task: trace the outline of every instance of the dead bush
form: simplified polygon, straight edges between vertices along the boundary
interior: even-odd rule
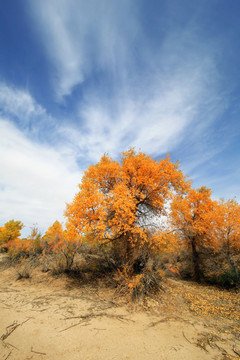
[[[52,261],[50,265],[50,270],[53,275],[58,275],[62,274],[67,271],[65,260],[62,254],[54,254],[56,255],[52,256]]]
[[[30,278],[33,270],[34,266],[32,262],[25,258],[23,258],[19,260],[15,267],[17,274],[17,280]]]

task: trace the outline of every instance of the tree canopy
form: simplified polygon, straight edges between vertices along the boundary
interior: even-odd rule
[[[6,222],[3,227],[0,228],[0,244],[7,243],[12,241],[20,237],[22,228],[24,227],[23,223],[21,221],[11,220],[7,222]]]
[[[183,174],[178,168],[178,164],[173,164],[168,156],[162,160],[157,161],[143,153],[131,149],[122,154],[121,162],[114,161],[106,155],[102,157],[98,164],[90,166],[85,172],[79,187],[79,191],[71,203],[67,205],[66,215],[70,223],[82,234],[88,232],[93,234],[95,241],[102,244],[109,243],[120,242],[122,248],[125,248],[127,257],[129,256],[131,248],[135,246],[140,247],[149,241],[149,232],[159,225],[159,216],[165,213],[165,206],[167,202],[171,197],[173,192],[182,193],[190,186]]]
[[[216,219],[215,212],[217,206],[217,202],[211,199],[211,190],[203,186],[197,190],[191,189],[185,197],[176,195],[171,204],[171,212],[170,214],[173,227],[178,231],[183,239],[189,243],[192,251],[192,257],[194,269],[194,274],[195,280],[199,281],[200,277],[199,258],[199,247],[203,246],[207,247],[212,246],[212,247],[216,246],[213,228],[213,223]]]

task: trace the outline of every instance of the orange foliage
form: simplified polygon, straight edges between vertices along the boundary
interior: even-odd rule
[[[215,251],[219,250],[223,245],[227,243],[237,249],[240,249],[240,205],[235,200],[219,201],[221,202],[211,200],[211,191],[203,187],[197,190],[190,190],[186,197],[176,196],[171,205],[171,217],[173,226],[175,226],[188,241],[194,239],[197,246],[211,247]]]
[[[236,200],[228,200],[219,202],[217,210],[218,222],[218,226],[215,233],[223,245],[226,245],[235,249],[238,250],[240,249],[240,206]]]
[[[33,242],[31,241],[30,240],[17,238],[8,243],[8,250],[10,257],[15,258],[19,255],[25,255],[31,252],[31,251],[33,247]]]
[[[173,227],[179,232],[181,237],[191,246],[195,280],[200,281],[200,276],[199,257],[198,253],[201,246],[215,248],[219,246],[213,230],[215,224],[220,219],[216,215],[217,202],[211,199],[211,191],[205,187],[195,190],[191,189],[185,197],[180,196],[176,196],[171,205],[171,214],[170,214]]]
[[[56,220],[53,225],[49,227],[45,234],[44,239],[47,243],[50,248],[54,247],[61,244],[63,242],[64,238],[64,231],[62,225],[59,221]]]
[[[60,222],[56,220],[53,225],[49,227],[45,234],[44,239],[49,249],[55,251],[63,249],[65,247],[70,244],[77,244],[81,242],[81,238],[75,228],[71,223],[67,222],[66,226],[66,230],[63,230],[63,226]]]
[[[8,247],[8,251],[11,258],[18,258],[19,256],[23,256],[23,257],[35,254],[40,254],[42,250],[41,243],[41,235],[37,227],[35,225],[32,229],[31,233],[28,237],[27,239],[23,239],[17,238],[7,243]]]
[[[65,231],[59,221],[55,221],[53,225],[48,228],[44,237],[45,243],[45,248],[44,253],[48,252],[52,252],[57,254],[61,254],[64,256],[66,264],[66,269],[70,269],[73,263],[73,260],[76,253],[79,245],[81,242],[81,238],[77,231],[71,223],[67,222]]]
[[[149,246],[152,250],[153,252],[158,253],[163,253],[170,254],[174,252],[179,250],[179,239],[176,233],[172,232],[164,231],[160,231],[160,230],[151,234],[149,238]]]
[[[189,192],[185,197],[179,196],[175,197],[171,204],[171,220],[173,225],[181,234],[184,239],[188,241],[194,241],[197,246],[216,246],[214,234],[213,230],[214,215],[216,215],[215,211],[217,207],[217,202],[211,199],[211,191],[205,187],[200,187],[202,188],[196,190],[192,189]]]
[[[16,239],[21,235],[21,231],[24,225],[23,225],[21,221],[19,221],[11,220],[4,224],[4,226],[0,228],[0,244],[8,243]]]
[[[171,162],[169,157],[159,161],[155,161],[150,157],[143,153],[136,153],[132,148],[128,151],[123,153],[121,163],[113,160],[109,157],[104,155],[98,164],[90,166],[85,173],[79,186],[80,191],[76,195],[72,202],[67,205],[66,215],[69,221],[80,234],[87,233],[94,234],[95,242],[100,243],[113,242],[117,240],[122,241],[122,246],[136,246],[140,247],[149,241],[149,231],[153,229],[158,222],[159,216],[165,213],[165,207],[166,201],[170,199],[173,191],[182,193],[188,188],[189,184],[184,177],[181,171]]]

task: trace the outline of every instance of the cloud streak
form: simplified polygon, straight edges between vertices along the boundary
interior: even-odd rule
[[[91,0],[87,2],[71,0],[50,1],[44,0],[31,5],[33,15],[38,24],[39,31],[43,39],[49,38],[44,44],[55,70],[54,83],[56,94],[59,100],[66,98],[81,84],[82,94],[76,97],[78,111],[75,115],[75,124],[70,127],[68,123],[58,129],[61,135],[68,134],[78,152],[80,157],[95,161],[99,159],[99,154],[107,152],[114,156],[129,146],[134,146],[154,155],[172,151],[189,137],[189,132],[194,128],[191,137],[198,141],[204,131],[210,128],[223,109],[224,103],[219,88],[219,76],[215,65],[216,47],[213,43],[202,40],[201,35],[193,20],[189,19],[184,28],[180,30],[167,25],[164,34],[158,40],[156,34],[154,39],[156,43],[153,47],[151,36],[139,21],[140,9],[134,2],[124,1],[120,3],[106,0],[101,1]],[[98,81],[92,81],[93,76],[105,73]],[[144,49],[140,46],[144,43]]]
[[[165,153],[174,151],[181,143],[201,140],[203,132],[210,128],[223,108],[223,104],[219,103],[220,99],[216,99],[217,86],[214,79],[212,83],[205,80],[203,74],[211,72],[211,64],[198,64],[192,68],[186,67],[182,69],[181,74],[165,74],[163,81],[161,74],[153,73],[151,81],[151,85],[145,84],[142,78],[142,85],[147,91],[141,91],[130,83],[128,87],[119,88],[110,99],[111,105],[102,95],[99,99],[97,94],[90,91],[84,104],[79,104],[78,116],[79,120],[74,127],[65,126],[61,131],[65,132],[78,149],[80,154],[82,153],[92,161],[97,161],[100,154],[107,152],[115,157],[123,150],[130,146],[134,146],[138,149],[157,156]],[[202,111],[206,118],[198,115]],[[207,101],[209,105],[207,110],[205,105]]]
[[[28,122],[33,115],[33,117],[45,115],[45,111],[42,106],[36,103],[32,97],[29,92],[13,87],[8,86],[4,83],[0,83],[0,114],[6,114],[9,116],[14,117],[21,120],[21,122]]]
[[[43,44],[46,49],[55,71],[53,82],[59,101],[66,95],[70,95],[76,85],[83,83],[92,71],[94,69],[102,69],[109,68],[112,72],[112,76],[116,75],[119,79],[119,70],[122,78],[123,74],[122,69],[127,66],[129,59],[129,45],[134,42],[138,30],[137,26],[137,22],[134,15],[135,12],[133,4],[128,1],[124,0],[119,3],[106,0],[98,1],[92,0],[86,1],[80,0],[56,0],[50,1],[45,0],[36,3],[28,2],[32,10],[32,15],[38,26],[39,31],[43,40]],[[132,14],[128,18],[131,16],[131,21],[126,21],[126,14]]]

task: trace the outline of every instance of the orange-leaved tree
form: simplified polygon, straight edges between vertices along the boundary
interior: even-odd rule
[[[17,260],[18,259],[31,256],[38,255],[40,254],[42,250],[41,243],[41,234],[38,229],[36,225],[35,225],[31,228],[31,232],[30,234],[27,238],[21,239],[16,239],[10,243],[8,248],[10,257]]]
[[[57,220],[48,228],[48,229],[45,234],[44,239],[50,249],[51,249],[59,243],[61,243],[63,240],[64,236],[64,232],[62,224]]]
[[[170,199],[173,191],[182,193],[187,189],[189,185],[182,173],[178,168],[178,164],[171,163],[169,156],[160,161],[156,161],[149,156],[141,152],[137,153],[134,148],[122,153],[122,157],[120,162],[112,160],[109,156],[104,155],[98,163],[89,167],[85,172],[79,187],[79,191],[71,203],[67,205],[66,214],[68,222],[72,224],[80,234],[91,233],[97,244],[109,244],[117,249],[121,258],[122,265],[129,264],[130,269],[133,264],[135,251],[148,244],[149,240],[149,233],[159,225],[159,220],[162,214],[164,214],[166,202]]]
[[[24,227],[23,223],[21,221],[11,220],[7,222],[6,222],[3,227],[0,228],[0,244],[6,244],[6,245],[12,241],[17,239],[20,237],[22,228]]]
[[[71,223],[67,222],[66,226],[66,230],[64,230],[62,224],[56,220],[53,225],[49,227],[45,234],[44,238],[45,244],[45,251],[63,255],[65,260],[65,269],[70,270],[73,264],[74,258],[77,251],[81,242],[81,237]]]
[[[220,222],[221,227],[219,229],[219,235],[226,244],[227,246],[228,252],[230,252],[232,247],[233,248],[239,251],[240,247],[240,205],[235,199],[225,200],[219,202]]]
[[[218,224],[215,230],[215,235],[219,240],[223,248],[226,252],[226,257],[228,262],[236,276],[239,278],[240,274],[237,269],[237,267],[235,263],[233,253],[239,253],[240,247],[240,204],[234,199],[224,201],[224,200],[219,202],[217,209],[217,214],[219,219]]]
[[[176,196],[171,204],[171,211],[170,215],[173,228],[179,231],[180,235],[191,247],[194,276],[196,281],[200,281],[200,271],[199,248],[202,247],[209,247],[213,248],[217,246],[214,229],[216,225],[215,223],[219,221],[219,217],[216,217],[217,202],[211,199],[211,191],[204,186],[196,190],[192,189],[184,196]]]

